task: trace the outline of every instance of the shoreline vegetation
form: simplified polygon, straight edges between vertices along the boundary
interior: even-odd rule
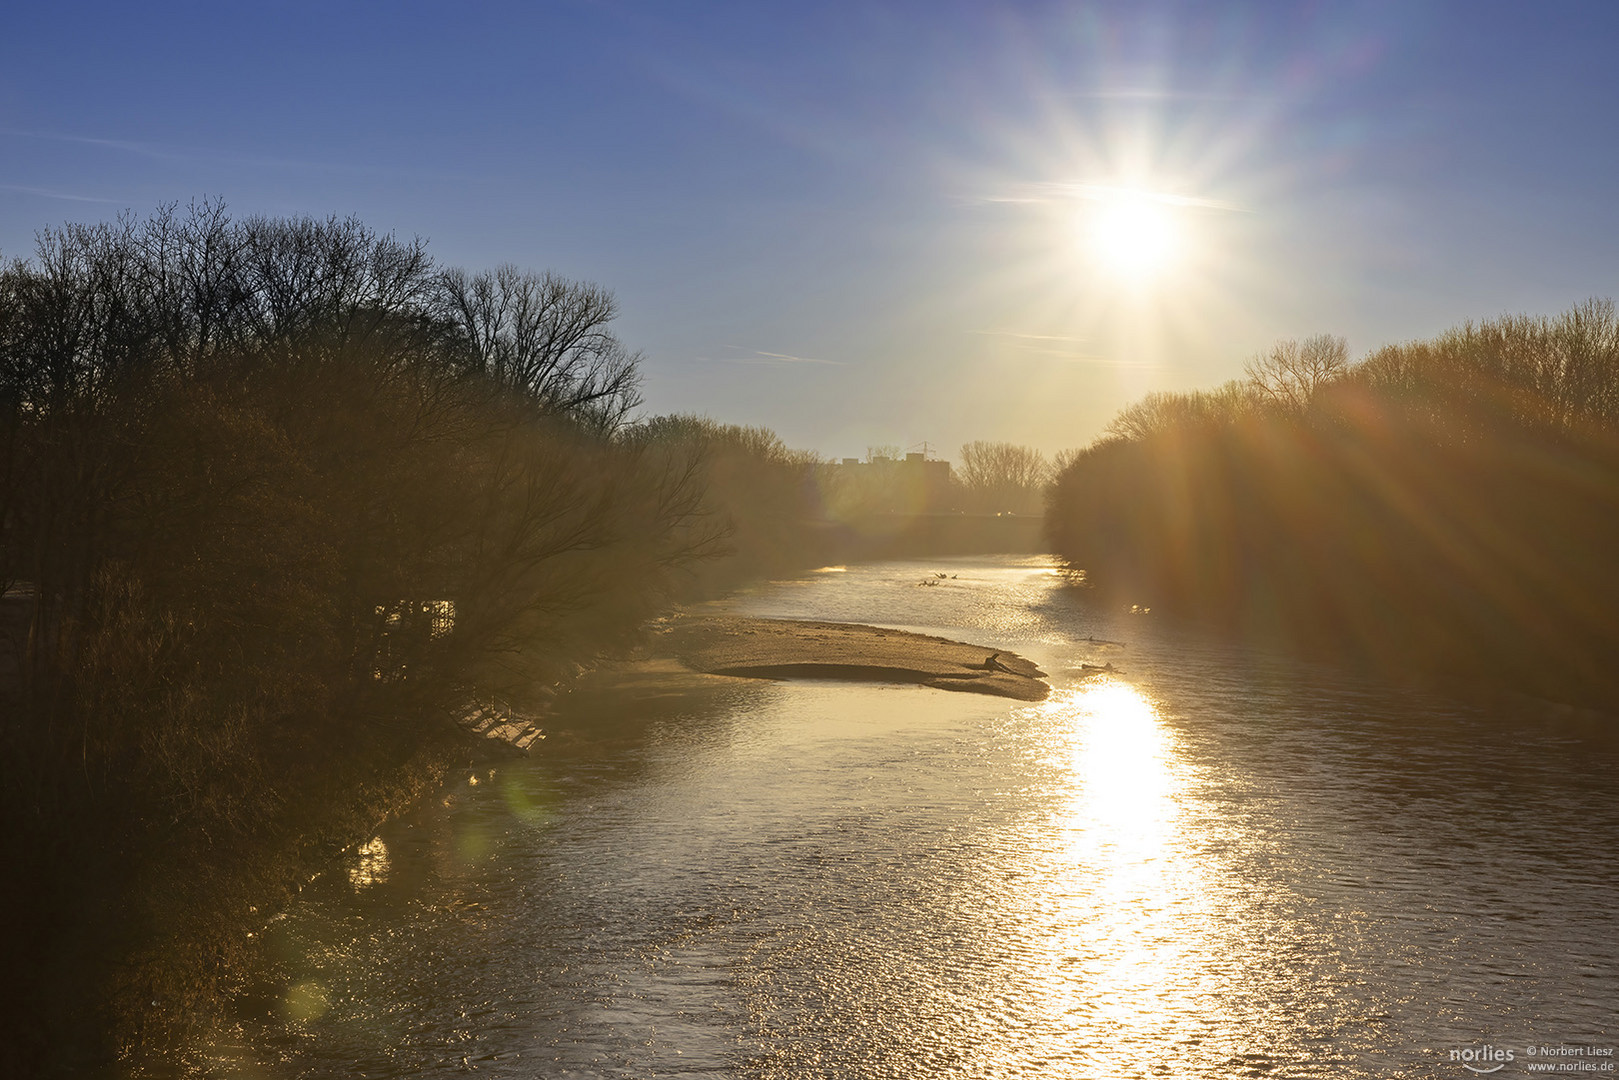
[[[1556,317],[1508,317],[1459,327],[1435,339],[1386,347],[1351,365],[1341,338],[1282,343],[1249,363],[1246,378],[1211,391],[1152,394],[1122,412],[1097,442],[1067,460],[1049,490],[1045,525],[1050,546],[1103,602],[1140,605],[1226,633],[1335,663],[1387,682],[1440,681],[1478,691],[1510,693],[1604,714],[1619,707],[1619,381],[1619,318],[1611,301],[1592,299]]]
[[[724,552],[730,525],[703,477],[721,457],[754,468],[738,482],[762,484],[746,520],[765,539],[797,508],[800,464],[775,441],[693,419],[630,423],[640,402],[638,358],[610,331],[617,305],[601,287],[507,267],[477,274],[436,264],[419,244],[377,234],[352,219],[233,220],[214,204],[41,233],[35,259],[0,266],[0,798],[4,803],[1,967],[10,973],[0,1014],[0,1072],[158,1062],[184,1042],[184,1024],[230,991],[251,910],[283,903],[310,874],[425,789],[465,750],[452,716],[478,694],[521,702],[621,644]]]
[[[435,263],[421,243],[378,234],[353,219],[232,219],[220,204],[201,203],[103,224],[43,230],[33,259],[0,264],[0,860],[1,967],[10,974],[0,1006],[0,1072],[137,1071],[181,1051],[197,1018],[214,1015],[235,990],[253,923],[476,751],[455,723],[478,700],[533,710],[603,656],[623,655],[647,620],[679,603],[824,563],[910,550],[936,555],[1035,544],[1037,517],[1003,518],[994,500],[1030,493],[987,488],[975,515],[939,514],[919,527],[898,451],[877,447],[866,469],[835,471],[764,430],[686,416],[640,418],[639,359],[611,330],[617,303],[602,287],[507,266],[477,273]]]

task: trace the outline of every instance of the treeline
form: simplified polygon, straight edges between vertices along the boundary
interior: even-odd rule
[[[1341,338],[1285,342],[1250,363],[1244,379],[1210,392],[1152,395],[1122,412],[1104,436],[1063,468],[1050,490],[1047,527],[1051,548],[1113,599],[1178,613],[1393,676],[1453,676],[1562,701],[1611,708],[1619,701],[1619,389],[1619,320],[1610,301],[1589,301],[1555,318],[1512,317],[1459,327],[1431,341],[1385,347],[1350,365]]]
[[[106,974],[129,1001],[157,996],[128,951],[151,941],[202,948],[198,925],[253,868],[375,823],[379,793],[418,774],[454,731],[446,718],[474,694],[517,702],[622,641],[725,540],[731,517],[754,522],[763,546],[791,511],[726,514],[724,487],[746,488],[748,469],[791,469],[796,461],[766,434],[676,419],[637,425],[638,359],[612,332],[614,298],[600,287],[506,267],[478,274],[436,265],[423,248],[345,220],[231,219],[219,205],[42,232],[34,258],[0,267],[0,774],[8,1005],[1,1041],[18,1062],[38,1062],[50,1040],[79,1039],[49,1026],[110,995],[84,982]],[[110,954],[124,962],[91,970],[72,961]]]
[[[1044,493],[1059,467],[1034,448],[1011,443],[978,440],[964,444],[961,449],[960,463],[953,476],[960,508],[969,513],[1037,515],[1043,511]]]
[[[672,596],[681,600],[713,597],[748,581],[791,574],[825,561],[831,554],[822,532],[816,528],[820,514],[819,457],[813,452],[789,449],[775,433],[763,427],[731,425],[692,415],[663,415],[640,422],[629,431],[631,441],[657,449],[659,459],[690,464],[695,470],[701,497],[683,530],[690,538],[685,547],[694,557],[682,560],[673,575]]]

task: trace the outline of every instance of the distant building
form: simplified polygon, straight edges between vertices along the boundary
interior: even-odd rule
[[[838,463],[821,466],[823,501],[830,516],[845,517],[868,514],[915,514],[948,512],[954,509],[951,484],[951,467],[948,461],[930,460],[922,453],[908,453],[903,460],[880,458],[868,462],[846,457]]]

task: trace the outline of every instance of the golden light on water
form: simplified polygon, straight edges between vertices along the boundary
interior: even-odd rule
[[[1155,1027],[1154,1014],[1164,999],[1163,984],[1176,966],[1181,949],[1166,914],[1183,891],[1173,857],[1178,821],[1177,783],[1164,733],[1153,707],[1134,687],[1110,679],[1097,681],[1079,700],[1080,740],[1072,751],[1076,788],[1065,827],[1068,843],[1065,857],[1088,874],[1090,909],[1073,914],[1083,922],[1075,931],[1072,947],[1086,959],[1082,965],[1092,1002],[1125,1028]]]
[[[386,880],[392,867],[388,847],[381,837],[377,835],[357,850],[355,863],[347,869],[350,883],[357,887],[362,887],[380,883]]]
[[[319,1019],[329,1009],[329,995],[327,989],[317,980],[307,980],[290,986],[284,996],[282,1003],[282,1014],[288,1022],[298,1024],[309,1024]]]
[[[1045,931],[1031,955],[1024,979],[1043,998],[1039,1010],[1049,1028],[1036,1040],[1042,1047],[1016,1049],[1000,1064],[1022,1066],[1031,1052],[1049,1061],[1084,1062],[1100,1076],[1122,1067],[1126,1076],[1149,1067],[1161,1037],[1197,989],[1195,932],[1212,917],[1199,863],[1183,857],[1183,806],[1190,775],[1152,702],[1129,683],[1107,676],[1055,694],[1040,709],[1064,737],[1051,746],[1048,763],[1066,779],[1041,877],[1047,894],[1028,901],[1041,911]]]
[[[1070,704],[1081,734],[1071,751],[1080,804],[1075,809],[1090,823],[1103,829],[1107,842],[1132,849],[1140,856],[1158,848],[1174,811],[1168,750],[1157,713],[1136,688],[1108,677],[1093,680]]]

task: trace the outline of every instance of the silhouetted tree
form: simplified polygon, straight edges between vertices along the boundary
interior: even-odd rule
[[[533,274],[509,265],[473,276],[457,268],[439,274],[436,307],[461,335],[474,369],[534,400],[543,410],[583,417],[604,431],[614,430],[639,403],[638,354],[631,353],[607,327],[618,311],[612,294],[595,285],[573,282],[550,273]]]
[[[688,414],[654,417],[632,427],[625,435],[662,460],[681,463],[697,472],[703,494],[700,507],[684,527],[687,550],[698,557],[688,564],[687,594],[700,596],[747,579],[793,572],[816,562],[824,542],[813,520],[820,510],[814,474],[819,461],[814,453],[790,450],[775,433],[765,428],[728,425]]]
[[[211,866],[255,845],[301,845],[320,807],[359,797],[356,778],[397,766],[450,732],[444,716],[476,688],[518,698],[626,640],[671,587],[670,570],[701,553],[704,470],[624,429],[637,396],[637,358],[609,330],[616,305],[602,288],[508,268],[477,275],[435,266],[421,243],[380,235],[353,219],[231,219],[214,203],[41,232],[35,259],[0,266],[0,583],[19,586],[0,606],[0,788],[6,861],[19,872],[2,897],[15,922],[41,930],[0,958],[5,971],[35,971],[88,927],[125,920],[135,937],[181,866]]]
[[[957,475],[967,508],[983,513],[1039,513],[1043,489],[1050,475],[1049,465],[1042,454],[1033,448],[1002,442],[974,441],[961,447],[961,460]]]
[[[1141,439],[1163,431],[1176,430],[1194,426],[1221,426],[1238,422],[1261,406],[1251,383],[1234,380],[1212,391],[1194,391],[1187,393],[1154,392],[1126,407],[1103,429],[1105,438]]]
[[[1463,326],[1431,341],[1381,348],[1359,365],[1345,367],[1338,338],[1283,344],[1251,366],[1247,397],[1229,387],[1213,395],[1157,395],[1126,410],[1102,438],[1063,467],[1051,490],[1046,528],[1053,547],[1105,595],[1196,618],[1394,675],[1444,673],[1551,697],[1612,706],[1619,697],[1610,659],[1619,648],[1619,574],[1610,552],[1619,547],[1619,425],[1607,409],[1619,380],[1613,305],[1595,300],[1554,319],[1511,317]]]
[[[1322,389],[1345,375],[1348,367],[1346,342],[1343,338],[1319,334],[1302,342],[1291,340],[1278,342],[1270,350],[1255,357],[1245,366],[1245,374],[1254,397],[1267,405],[1295,414],[1303,413]]]

